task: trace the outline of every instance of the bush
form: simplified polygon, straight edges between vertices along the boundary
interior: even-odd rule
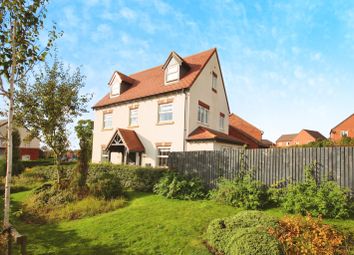
[[[282,206],[287,212],[294,213],[299,213],[303,215],[310,213],[314,216],[322,215],[322,216],[330,218],[345,218],[349,217],[350,205],[351,205],[350,200],[349,191],[342,188],[336,183],[332,181],[325,180],[318,184],[313,176],[314,165],[306,167],[305,181],[301,183],[292,184],[287,187],[285,191],[284,196],[282,199]]]
[[[209,225],[207,230],[206,237],[209,245],[210,245],[215,249],[220,252],[226,252],[229,248],[234,235],[240,230],[247,228],[257,228],[259,232],[264,232],[266,233],[269,228],[275,228],[277,225],[277,219],[273,217],[269,216],[262,212],[258,211],[243,211],[233,216],[221,219],[217,219],[212,221]]]
[[[21,175],[21,177],[29,180],[30,181],[42,182],[53,181],[57,180],[57,167],[54,165],[50,165],[48,166],[38,166],[31,168],[27,168]],[[61,166],[64,170],[64,178],[67,179],[71,178],[72,175],[74,171],[73,170],[75,166],[74,164],[66,164]]]
[[[305,217],[298,216],[294,217],[285,217],[281,219],[278,226],[270,229],[269,233],[276,237],[282,245],[286,254],[322,255],[323,254],[348,254],[344,244],[345,244],[345,237],[330,226],[322,223],[322,219],[314,219],[309,215]]]
[[[272,236],[265,231],[260,231],[260,229],[256,227],[247,228],[239,229],[232,237],[227,247],[226,254],[235,255],[278,255],[282,253],[279,243],[276,238]]]
[[[25,161],[21,161],[25,169],[26,168],[30,168],[38,166],[47,166],[54,165],[54,159],[50,158],[52,159],[45,159],[33,160]]]
[[[218,202],[240,208],[251,209],[262,209],[267,202],[267,196],[266,187],[260,182],[253,179],[251,173],[247,173],[243,176],[237,178],[233,180],[222,179],[217,183],[217,188],[211,191],[210,194],[212,199]]]
[[[173,172],[166,173],[154,187],[154,193],[164,196],[168,198],[181,199],[188,200],[201,199],[205,198],[206,194],[206,189],[202,183],[198,178],[194,178],[181,175]]]
[[[104,164],[91,164],[89,169],[88,182],[97,174],[101,172],[108,172],[114,175],[120,179],[122,187],[126,190],[130,190],[146,192],[151,192],[154,186],[168,169],[162,168],[157,168],[136,166],[120,165],[110,164],[106,163]]]
[[[98,172],[91,178],[90,179],[88,183],[87,183],[91,194],[96,197],[106,199],[106,200],[115,198],[123,195],[123,191],[119,178],[111,173],[105,172]]]

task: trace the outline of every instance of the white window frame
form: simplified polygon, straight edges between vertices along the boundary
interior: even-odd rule
[[[119,96],[120,94],[120,84],[118,83],[113,83],[111,86],[111,95],[112,97]]]
[[[348,130],[343,130],[340,132],[341,136],[342,137],[348,137],[349,133]]]
[[[160,146],[162,147],[157,147],[157,166],[162,167],[168,167],[168,160],[169,154],[171,151],[171,147],[169,146]],[[161,164],[160,160],[164,160],[165,161],[166,159],[166,163],[165,164]],[[163,154],[160,154],[160,152],[167,152],[167,155]]]
[[[133,108],[135,109],[130,109],[129,112],[129,126],[138,126],[138,108]]]
[[[225,116],[220,115],[219,118],[219,128],[222,130],[224,130],[225,126]]]
[[[165,82],[168,83],[175,82],[173,81],[178,81],[180,76],[180,68],[179,64],[175,64],[167,66],[165,73]]]
[[[112,112],[108,112],[110,113],[103,113],[103,129],[112,129],[113,127],[113,122],[112,124],[113,119],[113,115]],[[106,119],[109,118],[108,120]]]
[[[158,105],[158,123],[172,122],[173,120],[173,103],[163,103]],[[164,115],[169,115],[167,114],[171,114],[171,118],[170,119],[166,119],[162,120],[161,116]],[[164,107],[166,108],[168,106],[170,107],[167,111],[162,108]]]
[[[216,73],[214,72],[213,71],[211,77],[212,75],[212,90],[213,88],[216,92],[217,88],[217,79],[218,77]]]
[[[209,109],[207,109],[207,108],[200,105],[198,105],[198,122],[205,124],[208,124],[209,114]]]

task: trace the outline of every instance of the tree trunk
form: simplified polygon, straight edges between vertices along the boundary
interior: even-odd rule
[[[3,222],[4,228],[10,227],[10,192],[12,172],[13,145],[12,142],[13,121],[14,101],[14,79],[16,71],[15,43],[16,37],[15,38],[16,30],[17,25],[15,20],[12,30],[12,58],[11,75],[9,85],[10,86],[9,91],[9,101],[8,124],[8,131],[7,138],[8,136],[7,147],[7,168],[5,185],[4,206],[4,218]]]
[[[62,169],[61,160],[61,156],[56,155],[58,156],[56,156],[56,160],[57,176],[57,182],[60,187],[62,183]]]

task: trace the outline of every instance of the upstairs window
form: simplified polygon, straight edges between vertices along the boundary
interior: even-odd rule
[[[219,122],[219,127],[221,130],[225,130],[224,129],[225,123],[224,125],[225,121],[225,115],[222,113],[220,113]]]
[[[204,124],[208,124],[209,107],[209,106],[201,102],[199,102],[198,109],[198,120],[199,122]]]
[[[111,129],[112,127],[112,114],[111,112],[109,113],[104,113],[103,116],[103,129]]]
[[[159,104],[158,116],[159,116],[158,122],[165,122],[172,121],[173,119],[173,105],[170,103],[166,104]]]
[[[159,167],[167,167],[168,165],[168,159],[170,152],[171,148],[169,147],[158,147],[158,153],[157,158],[158,162],[157,162]]]
[[[130,109],[130,113],[129,126],[137,126],[138,124],[138,109],[136,108],[134,109]]]
[[[212,73],[212,89],[215,93],[217,90],[217,74],[213,72]]]
[[[345,130],[341,131],[341,137],[348,137],[348,131],[347,130],[343,131]]]
[[[171,65],[167,67],[166,72],[166,82],[171,82],[175,81],[179,79],[179,65],[177,64],[173,65]]]
[[[118,83],[114,83],[111,87],[111,94],[112,96],[116,96],[120,95],[120,84]]]

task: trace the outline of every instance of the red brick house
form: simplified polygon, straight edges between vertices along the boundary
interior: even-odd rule
[[[276,144],[277,147],[285,147],[301,145],[305,145],[311,142],[314,142],[320,140],[327,139],[320,132],[313,130],[304,129],[299,132],[300,133],[294,134],[289,134],[283,135],[277,139]]]
[[[229,115],[229,135],[232,136],[246,144],[248,148],[266,148],[270,147],[268,142],[267,144],[262,142],[262,139],[263,131],[262,131],[256,127],[240,117],[233,113]]]
[[[320,132],[312,130],[303,129],[294,137],[291,143],[291,145],[295,146],[298,145],[303,145],[320,140],[322,140],[326,139]]]
[[[330,139],[333,141],[339,141],[343,138],[341,137],[349,137],[354,138],[354,113],[348,117],[344,120],[338,124],[338,125],[331,129],[330,134]]]
[[[291,144],[293,140],[296,136],[298,134],[283,134],[285,135],[281,135],[276,141],[276,147],[288,147],[292,145],[293,144]]]
[[[20,159],[23,160],[35,160],[39,159],[40,153],[40,143],[38,139],[34,139],[30,140],[26,139],[28,135],[28,132],[23,128],[17,128],[20,134],[21,139],[20,152]],[[7,126],[7,120],[0,120],[0,157],[5,157],[6,152],[6,148]]]

